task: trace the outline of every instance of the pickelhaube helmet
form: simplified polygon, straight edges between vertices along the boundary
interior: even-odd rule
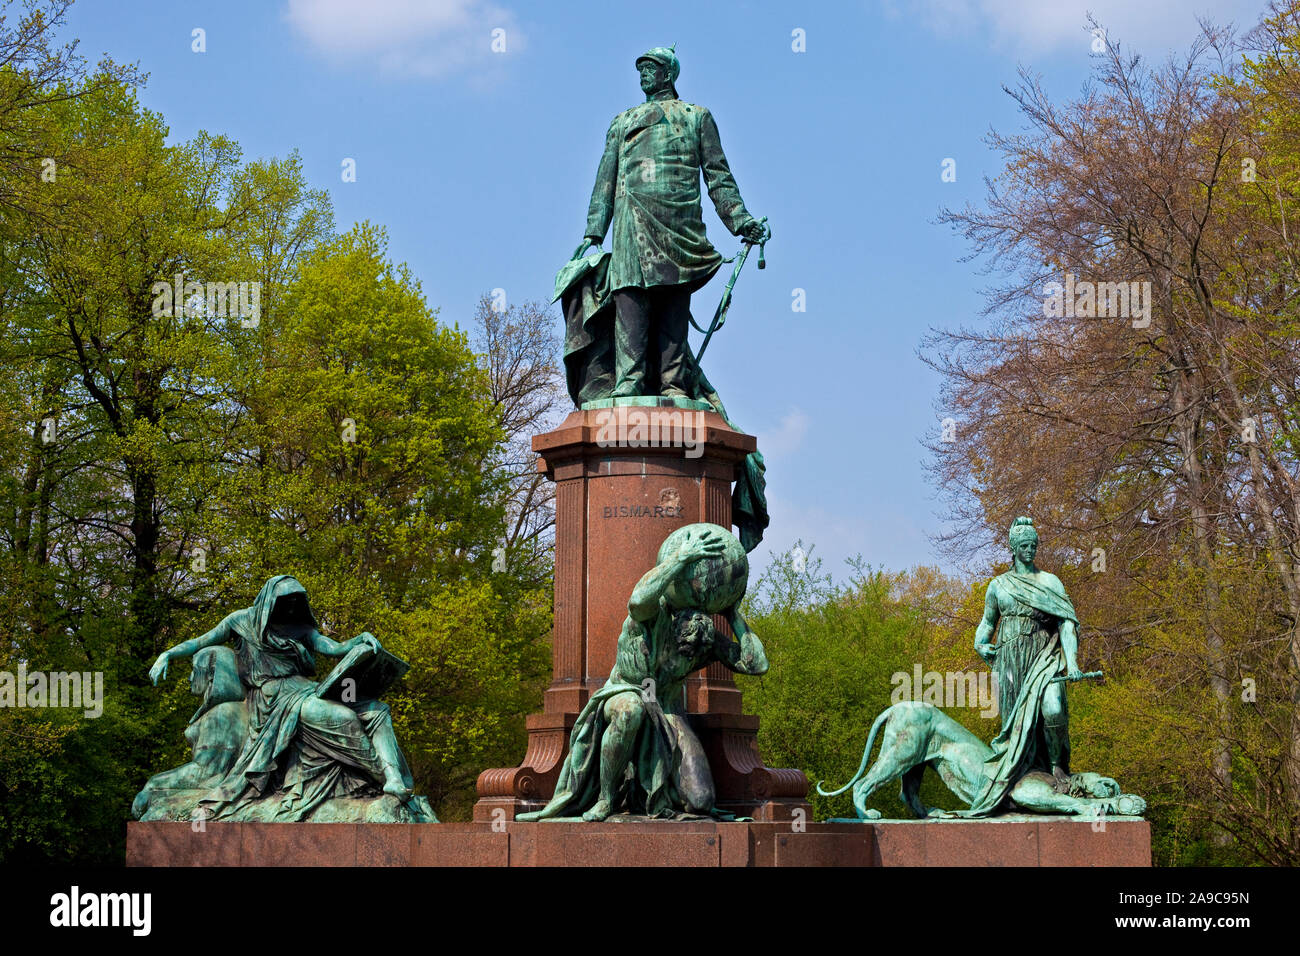
[[[669,83],[673,88],[674,95],[676,94],[675,83],[680,74],[680,62],[675,53],[675,44],[671,47],[657,47],[649,50],[638,57],[635,62],[638,66],[644,60],[650,60],[667,67]]]

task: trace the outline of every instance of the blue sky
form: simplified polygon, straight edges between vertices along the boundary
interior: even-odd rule
[[[70,13],[67,35],[80,38],[82,55],[137,62],[150,76],[141,101],[164,116],[176,141],[203,129],[236,138],[248,158],[300,152],[312,185],[329,188],[341,230],[365,218],[389,229],[391,257],[409,263],[443,322],[466,324],[480,295],[501,287],[511,302],[550,298],[555,273],[581,240],[589,196],[607,125],[616,113],[642,100],[633,60],[648,47],[675,43],[682,65],[680,97],[710,107],[746,205],[774,228],[765,272],[746,265],[729,318],[704,363],[735,421],[758,437],[767,458],[772,523],[755,563],[801,539],[838,574],[851,555],[891,568],[937,562],[928,537],[942,526],[920,441],[939,429],[938,380],[915,356],[925,330],[979,321],[985,277],[961,238],[934,222],[941,208],[983,199],[983,178],[1001,171],[982,139],[990,128],[1013,132],[1022,124],[1002,86],[1015,84],[1018,64],[1034,70],[1057,99],[1077,95],[1091,68],[1086,11],[1095,13],[1112,39],[1157,61],[1191,42],[1198,14],[1249,28],[1263,9],[1262,0],[1108,2],[1065,0],[892,0],[888,2],[517,2],[513,0],[138,0],[79,0]],[[727,256],[738,249],[704,197],[705,220],[712,242]],[[697,319],[712,315],[727,269],[692,300]],[[956,160],[956,182],[941,181],[943,159]],[[341,162],[356,160],[356,182],[342,182]],[[791,311],[795,288],[805,290],[806,312]],[[203,29],[206,53],[192,51],[194,29]]]

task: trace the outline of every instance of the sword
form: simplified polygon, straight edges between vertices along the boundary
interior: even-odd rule
[[[1097,679],[1104,676],[1102,671],[1082,672],[1078,677],[1072,680]],[[1048,682],[1051,683],[1070,681],[1069,675],[1062,675],[1053,678]]]
[[[730,306],[733,289],[742,268],[752,247],[757,244],[759,248],[758,269],[765,270],[765,244],[767,240],[765,239],[757,243],[745,240],[741,251],[737,254],[732,274],[726,286],[710,326],[696,355],[697,363],[701,360],[713,334],[725,324],[726,314]],[[767,220],[767,216],[758,221],[764,224]]]

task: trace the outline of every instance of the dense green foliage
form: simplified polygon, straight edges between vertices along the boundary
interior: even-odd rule
[[[271,573],[292,573],[304,583],[325,631],[341,639],[369,629],[414,668],[387,697],[419,787],[449,819],[466,815],[479,768],[516,758],[525,714],[536,708],[548,670],[549,570],[524,553],[497,572],[491,562],[510,506],[509,477],[496,466],[510,437],[483,361],[460,330],[441,324],[406,267],[388,261],[384,231],[365,223],[337,233],[326,195],[305,183],[298,159],[244,161],[233,141],[208,134],[171,146],[161,118],[139,107],[126,76],[63,72],[67,93],[14,114],[4,108],[30,76],[0,69],[0,146],[6,200],[0,212],[0,499],[0,671],[76,671],[103,674],[104,713],[91,719],[72,708],[0,709],[0,860],[118,862],[131,798],[149,776],[187,760],[182,731],[193,709],[182,664],[156,689],[145,674],[160,650],[203,632],[252,598]]]

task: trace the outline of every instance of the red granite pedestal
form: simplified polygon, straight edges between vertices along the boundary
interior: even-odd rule
[[[946,866],[1151,866],[1150,827],[1146,821],[1109,819],[1101,826],[1070,817],[1012,817],[989,820],[953,821],[880,821],[868,823],[775,823],[657,822],[445,824],[340,824],[210,823],[197,832],[187,822],[128,823],[126,862],[128,866],[436,866],[528,867],[537,866],[835,867]]]
[[[629,596],[640,577],[655,564],[659,547],[670,532],[689,523],[708,522],[732,528],[731,491],[745,456],[756,449],[755,437],[733,430],[718,414],[703,407],[681,408],[664,399],[664,404],[591,408],[571,413],[556,430],[534,437],[533,447],[541,456],[538,468],[557,484],[552,682],[546,692],[542,712],[527,717],[528,746],[520,766],[486,770],[478,777],[475,822],[513,820],[518,813],[541,809],[552,795],[576,717],[592,692],[602,687],[612,667]],[[807,811],[808,780],[799,770],[766,768],[757,748],[758,718],[742,713],[740,692],[724,666],[715,663],[687,682],[686,710],[708,756],[720,809],[764,821],[788,820],[796,809]]]

